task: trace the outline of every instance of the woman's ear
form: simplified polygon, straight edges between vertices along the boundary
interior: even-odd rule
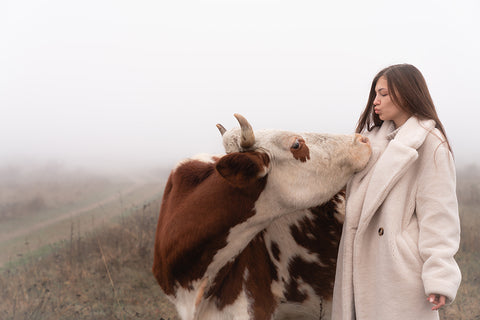
[[[268,167],[270,160],[267,154],[259,152],[237,152],[223,156],[216,164],[216,169],[222,177],[235,187],[240,188],[247,187],[266,175],[268,172]]]

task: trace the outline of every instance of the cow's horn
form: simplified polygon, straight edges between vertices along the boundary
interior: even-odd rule
[[[227,130],[220,124],[216,124],[216,126],[220,132],[223,137],[224,134]]]
[[[235,113],[234,115],[238,121],[241,127],[241,147],[244,148],[248,148],[252,146],[255,142],[255,138],[253,130],[251,126],[248,122],[242,115]]]

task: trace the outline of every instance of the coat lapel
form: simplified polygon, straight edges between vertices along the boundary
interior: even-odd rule
[[[385,150],[381,155],[373,168],[372,174],[366,190],[358,228],[366,227],[373,216],[398,180],[402,177],[405,172],[415,161],[418,157],[417,149],[422,145],[427,135],[435,126],[435,122],[431,120],[421,121],[415,117],[411,117],[402,127],[397,134],[394,139],[389,142]]]

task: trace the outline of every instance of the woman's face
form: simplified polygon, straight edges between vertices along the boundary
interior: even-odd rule
[[[394,122],[397,128],[404,124],[409,117],[409,114],[395,105],[390,98],[389,91],[387,83],[387,79],[384,77],[380,77],[377,82],[375,88],[376,96],[374,102],[374,110],[381,120],[385,121],[390,120]]]

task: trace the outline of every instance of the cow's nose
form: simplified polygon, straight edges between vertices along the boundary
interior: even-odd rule
[[[357,133],[356,135],[355,133],[355,142],[361,143],[364,144],[369,144],[369,140],[368,138],[361,135]]]

